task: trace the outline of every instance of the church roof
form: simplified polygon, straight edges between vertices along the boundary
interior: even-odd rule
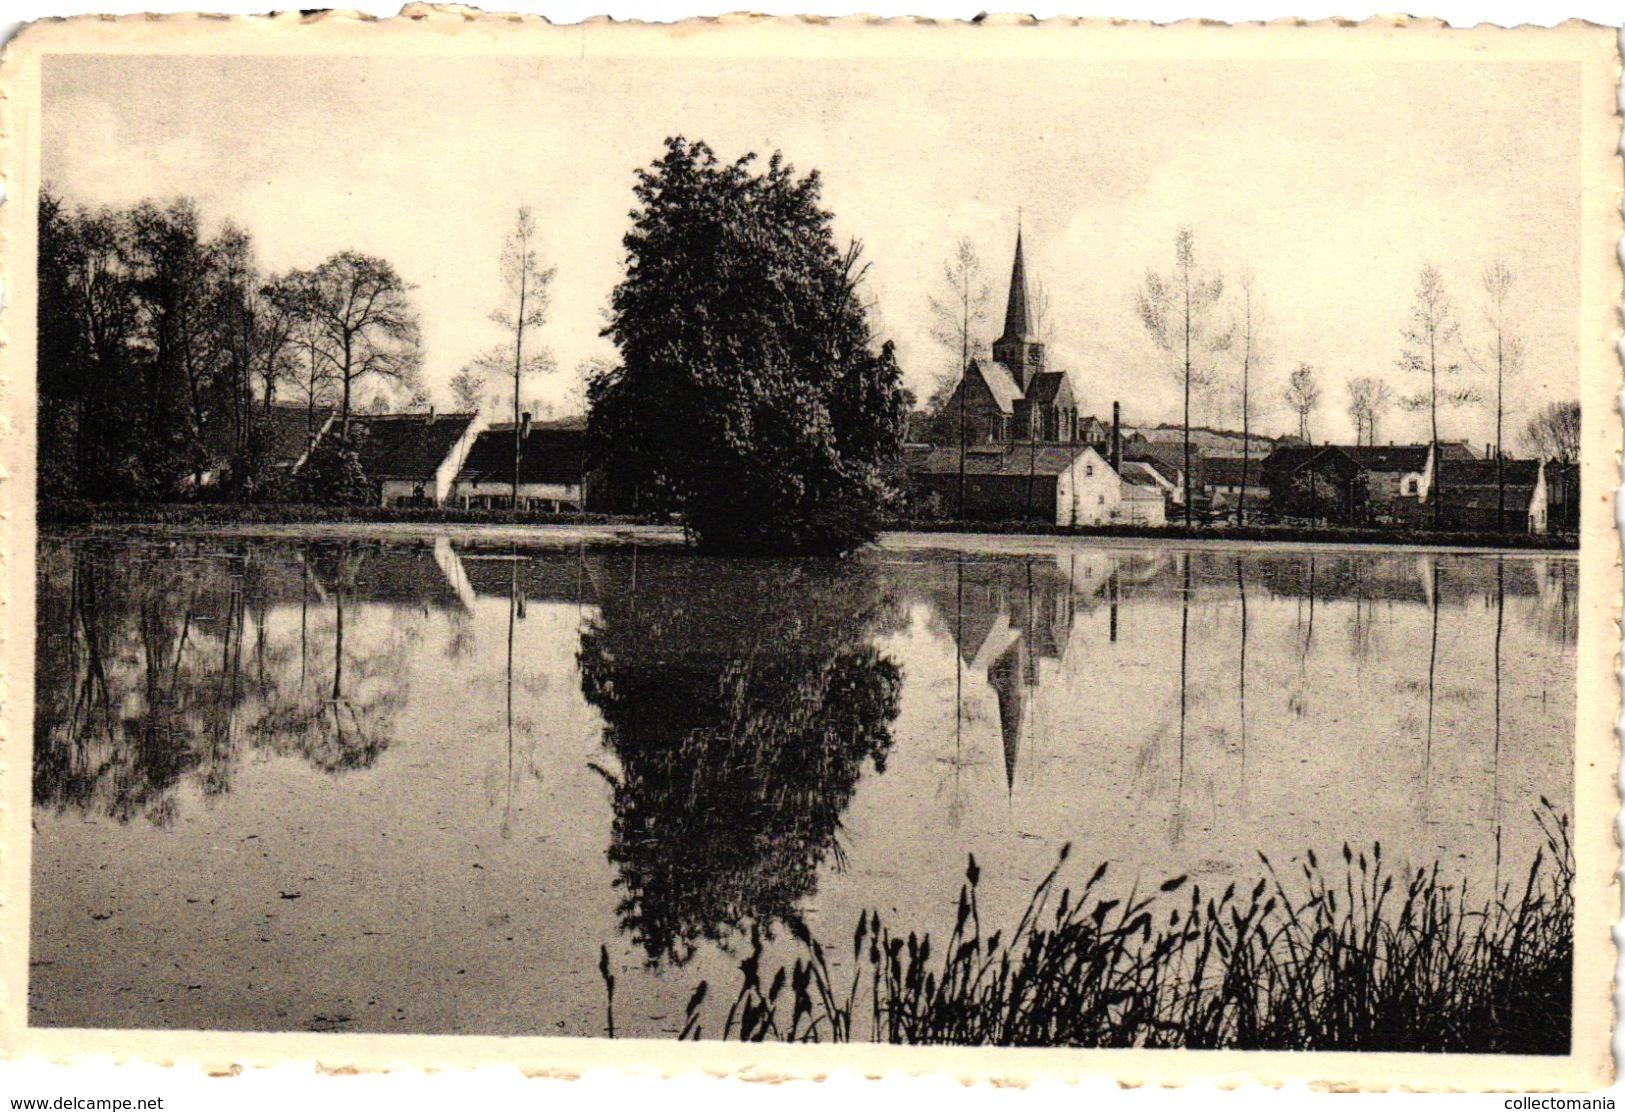
[[[970,370],[976,371],[983,379],[1002,414],[1011,415],[1014,411],[1014,403],[1022,398],[1023,392],[1008,370],[1001,364],[990,361],[984,363],[973,359]]]
[[[1000,342],[1009,341],[1036,342],[1029,311],[1027,287],[1025,277],[1021,234],[1018,230],[1003,333],[999,338]]]
[[[1043,371],[1034,375],[1026,390],[1026,398],[1031,404],[1042,405],[1053,404],[1064,389],[1070,398],[1070,389],[1066,373],[1058,371]]]

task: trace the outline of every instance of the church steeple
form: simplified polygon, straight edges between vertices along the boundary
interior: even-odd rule
[[[1044,369],[1044,345],[1037,340],[1031,320],[1024,266],[1022,235],[1018,227],[1003,333],[993,344],[993,360],[1006,366],[1025,393],[1033,376]]]

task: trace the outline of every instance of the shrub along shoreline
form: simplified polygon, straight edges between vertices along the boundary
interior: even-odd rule
[[[971,856],[951,938],[939,948],[930,935],[891,929],[876,911],[858,917],[847,984],[838,986],[825,949],[799,920],[788,925],[803,955],[768,977],[759,932],[740,966],[740,986],[719,1033],[724,1040],[805,1042],[865,1040],[904,1044],[1388,1051],[1562,1055],[1569,1052],[1572,1011],[1573,855],[1568,822],[1545,799],[1535,815],[1547,839],[1527,871],[1479,903],[1441,880],[1439,865],[1406,874],[1384,864],[1380,843],[1358,853],[1343,845],[1341,874],[1309,852],[1300,879],[1284,880],[1262,853],[1263,874],[1250,886],[1206,894],[1184,875],[1120,898],[1103,898],[1107,865],[1098,866],[1080,891],[1055,886],[1068,852],[1038,887],[1014,932],[985,934],[977,905],[978,865]],[[706,1038],[701,1009],[710,987],[702,981],[689,1001],[682,1038]],[[613,983],[605,951],[600,967],[613,1016]]]
[[[46,526],[105,526],[134,525],[196,527],[247,525],[407,524],[512,525],[656,525],[674,521],[660,515],[612,514],[573,511],[557,512],[422,506],[334,506],[297,503],[136,503],[51,500],[38,504],[37,521]],[[882,531],[930,534],[1157,539],[1176,541],[1256,541],[1282,543],[1576,551],[1579,542],[1573,537],[1467,532],[1438,532],[1364,528],[1213,524],[1199,527],[1131,525],[1068,527],[1039,522],[900,520],[882,522]]]

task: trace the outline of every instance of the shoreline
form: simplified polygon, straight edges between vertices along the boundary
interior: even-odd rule
[[[402,541],[446,539],[474,544],[511,543],[543,547],[641,545],[656,547],[683,547],[684,537],[682,526],[634,521],[390,521],[162,521],[133,516],[128,520],[73,522],[40,521],[37,532],[44,539],[127,535]],[[1390,539],[1356,535],[1294,533],[1273,537],[1261,529],[1249,536],[1217,531],[1210,535],[1190,535],[1181,530],[1125,533],[1056,530],[1036,532],[903,529],[882,529],[868,548],[886,552],[958,551],[1005,556],[1076,549],[1282,551],[1314,547],[1323,551],[1362,554],[1388,553],[1492,554],[1504,556],[1578,558],[1577,548],[1556,543],[1516,545],[1494,543],[1502,537],[1464,538],[1453,535],[1435,542],[1397,534]]]

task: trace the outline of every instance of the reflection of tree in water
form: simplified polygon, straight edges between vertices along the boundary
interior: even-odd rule
[[[301,566],[301,683],[274,691],[264,714],[252,727],[257,746],[281,756],[296,756],[327,773],[371,767],[390,742],[394,715],[407,699],[399,643],[391,643],[381,651],[357,651],[353,637],[346,643],[346,624],[364,602],[380,602],[362,585],[394,574],[393,564],[413,558],[373,546],[344,543],[307,546]],[[313,666],[311,656],[320,656],[323,648],[311,646],[309,614],[314,590],[326,597],[321,609],[331,615],[331,629],[320,641],[331,645],[332,659]]]
[[[396,672],[396,662],[344,650],[342,628],[347,594],[341,556],[334,555],[329,587],[290,549],[120,545],[46,544],[39,555],[33,796],[36,807],[102,812],[123,822],[140,815],[164,826],[175,816],[177,790],[190,778],[205,798],[226,794],[244,745],[299,756],[327,772],[367,766],[387,743],[390,713],[403,696],[395,683],[372,686],[361,704],[348,696],[355,681]],[[293,648],[269,643],[268,614],[273,605],[293,605],[301,605],[298,671],[292,668]],[[310,609],[333,610],[333,658],[321,678],[312,664]]]
[[[674,555],[641,562],[634,582],[629,561],[605,559],[599,616],[584,627],[578,659],[584,694],[604,718],[604,743],[619,760],[620,776],[611,778],[615,819],[608,856],[619,872],[621,922],[653,962],[686,962],[700,939],[722,942],[755,924],[770,929],[814,891],[818,866],[832,852],[840,861],[839,824],[868,759],[882,772],[899,703],[902,670],[870,643],[896,609],[867,566],[800,562],[721,562]]]

